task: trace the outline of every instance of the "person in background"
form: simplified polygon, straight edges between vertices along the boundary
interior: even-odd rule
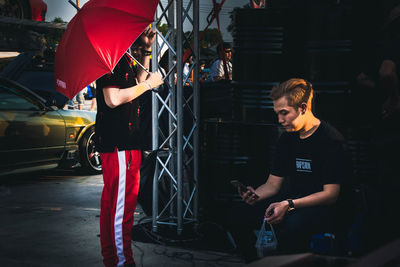
[[[393,114],[400,112],[399,80],[399,73],[400,53],[399,49],[400,43],[400,4],[398,4],[392,8],[387,18],[384,29],[384,33],[385,37],[381,64],[379,68],[379,72],[380,84],[386,96],[386,98],[382,106],[382,113],[384,117],[388,117]]]
[[[377,156],[378,172],[379,176],[373,185],[378,191],[381,197],[381,205],[376,213],[375,221],[378,229],[382,229],[379,234],[381,239],[377,243],[383,244],[400,238],[400,231],[399,227],[400,221],[399,216],[392,210],[397,210],[397,195],[400,189],[398,162],[398,156],[400,148],[400,85],[399,81],[400,59],[400,6],[399,1],[393,1],[392,7],[388,15],[384,29],[384,42],[381,57],[381,63],[379,69],[379,76],[378,87],[373,94],[375,97],[374,102],[377,96],[376,91],[382,90],[380,94],[384,97],[381,110],[382,118],[376,125],[375,148],[375,152]],[[385,218],[384,220],[379,218]]]
[[[187,78],[187,83],[186,81],[185,85],[191,85],[193,82],[193,69],[191,72],[190,69],[193,64],[193,55],[190,55],[186,62],[185,61],[183,72],[183,79],[186,80]]]
[[[210,71],[210,69],[206,68],[206,62],[205,60],[201,60],[200,62],[199,75],[199,80],[200,82],[204,82],[208,80],[208,76]]]
[[[84,93],[83,95],[83,90],[81,90],[75,95],[73,99],[68,101],[68,109],[75,109],[75,102],[77,103],[78,107],[79,110],[83,110],[83,107],[85,102]]]
[[[95,81],[93,82],[89,85],[91,92],[91,105],[89,110],[91,111],[95,111],[96,109],[96,83]]]
[[[224,55],[221,55],[220,58],[215,61],[214,62],[211,67],[211,77],[212,81],[228,80],[232,80],[232,61],[231,63],[232,55],[232,51],[230,46],[229,43],[224,43],[223,46],[224,51]]]

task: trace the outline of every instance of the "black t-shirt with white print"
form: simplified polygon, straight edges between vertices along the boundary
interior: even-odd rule
[[[277,149],[271,172],[273,175],[289,179],[290,189],[290,198],[300,198],[316,192],[322,191],[325,184],[342,184],[347,177],[348,173],[348,164],[344,148],[344,137],[333,127],[322,120],[317,130],[310,136],[304,139],[300,139],[299,132],[283,133],[278,142]]]
[[[97,110],[95,130],[95,140],[96,146],[99,152],[113,152],[117,147],[119,151],[126,150],[134,150],[141,149],[140,141],[141,137],[140,124],[140,104],[139,99],[135,99],[127,103],[118,106],[112,109],[106,105],[104,97],[103,89],[109,87],[115,87],[121,89],[125,89],[136,85],[136,72],[132,61],[129,56],[125,54],[118,62],[112,73],[105,74],[96,81],[97,89]]]

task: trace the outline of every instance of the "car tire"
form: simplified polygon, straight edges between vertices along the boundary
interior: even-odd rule
[[[92,174],[97,174],[101,173],[102,169],[100,155],[98,151],[96,149],[94,141],[94,127],[92,127],[86,131],[83,136],[81,140],[79,145],[80,159],[80,163],[84,171],[89,173]]]

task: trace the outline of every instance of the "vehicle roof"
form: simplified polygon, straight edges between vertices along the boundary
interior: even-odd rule
[[[36,93],[46,100],[45,102],[55,105],[59,108],[62,108],[68,100],[68,98],[55,90],[54,87],[54,53],[50,52],[41,54],[37,54],[30,52],[25,52],[20,54],[5,66],[3,70],[1,71],[0,76],[16,82]]]
[[[24,87],[23,85],[19,84],[16,82],[6,78],[0,76],[0,85],[9,86],[11,86],[10,85],[26,92],[30,94],[36,98],[44,103],[46,103],[47,100],[42,97],[38,94],[37,94],[33,91],[28,88]]]

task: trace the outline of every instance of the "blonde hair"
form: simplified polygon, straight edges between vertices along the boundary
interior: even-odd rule
[[[288,80],[273,87],[270,96],[273,101],[275,101],[280,98],[284,96],[286,97],[289,105],[293,107],[300,107],[302,103],[307,103],[310,99],[312,102],[313,92],[312,84],[305,80],[300,78],[293,78]]]

